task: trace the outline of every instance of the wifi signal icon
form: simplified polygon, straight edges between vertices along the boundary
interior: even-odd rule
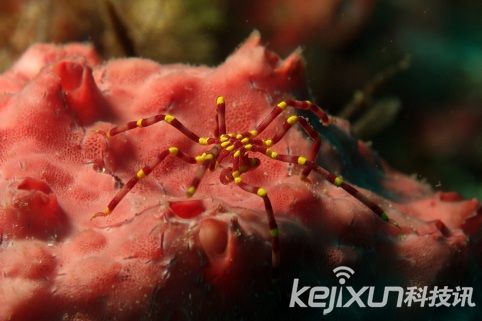
[[[347,281],[351,276],[355,274],[355,271],[349,267],[345,266],[340,266],[333,269],[333,271],[335,275],[338,279],[340,284],[342,285],[346,283],[346,279]]]

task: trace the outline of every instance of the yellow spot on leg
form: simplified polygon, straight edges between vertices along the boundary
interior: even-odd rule
[[[278,153],[269,149],[266,150],[266,155],[267,155],[273,159],[276,159],[278,157]]]
[[[205,156],[205,159],[208,160],[212,160],[214,158],[213,154],[209,153],[208,152]]]
[[[267,140],[263,140],[263,144],[268,147],[272,146],[273,142],[271,139],[265,139]]]
[[[204,162],[205,158],[205,154],[201,154],[203,155],[199,155],[195,156],[195,159],[198,164],[202,164],[200,163]]]
[[[297,161],[299,165],[305,165],[307,161],[306,157],[302,156],[299,156]]]
[[[287,118],[287,122],[289,125],[293,125],[298,121],[298,117],[295,115],[291,115],[291,116]]]
[[[171,154],[173,155],[177,155],[179,151],[180,150],[176,147],[169,147],[168,149]]]
[[[334,184],[338,187],[340,187],[343,183],[344,181],[342,177],[341,176],[337,176],[334,181]]]
[[[137,171],[136,176],[139,179],[144,179],[142,178],[146,177],[146,175],[143,169],[141,169]]]
[[[203,145],[207,145],[208,143],[208,137],[200,137],[198,141],[199,143],[199,144]]]
[[[138,119],[136,123],[137,127],[142,127],[143,126],[142,121],[143,123],[143,119]]]
[[[219,105],[224,104],[225,102],[224,97],[222,96],[218,96],[216,100],[216,104]]]
[[[234,180],[235,184],[240,184],[242,180],[241,177],[235,177]]]
[[[258,132],[256,129],[253,129],[249,131],[250,135],[254,137],[255,136],[257,136]]]
[[[174,116],[167,114],[166,116],[165,114],[164,120],[169,123],[173,123],[172,122],[175,118]]]
[[[267,195],[267,191],[262,187],[260,187],[259,189],[258,187],[257,194],[257,195],[261,197],[265,197]]]
[[[190,186],[187,190],[187,196],[189,197],[193,196],[196,191],[196,188],[194,186]]]
[[[286,102],[284,101],[282,101],[278,103],[277,106],[279,108],[283,110],[288,106]]]
[[[91,221],[98,217],[103,217],[108,216],[111,212],[111,210],[107,207],[102,211],[104,212],[98,212],[93,215],[90,219]]]

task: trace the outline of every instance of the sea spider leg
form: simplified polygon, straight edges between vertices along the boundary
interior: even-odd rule
[[[379,217],[384,221],[392,224],[398,227],[396,223],[389,219],[388,215],[386,213],[381,207],[376,204],[363,194],[351,184],[345,182],[341,176],[337,176],[329,171],[322,167],[307,161],[307,162],[312,164],[306,164],[309,166],[316,172],[324,176],[327,181],[336,186],[341,188],[351,195],[360,202],[370,209]]]
[[[310,101],[303,101],[291,99],[284,102],[287,106],[291,106],[297,109],[302,110],[309,110],[318,117],[318,118],[322,124],[322,125],[327,126],[331,124],[331,119],[329,115],[319,106],[315,104]],[[282,104],[283,104],[283,102],[282,102],[277,105]]]
[[[216,117],[218,126],[218,134],[214,136],[216,136],[226,134],[226,130],[225,111],[225,102],[224,97],[220,96],[218,96],[216,100],[217,108],[217,113]]]
[[[256,125],[254,129],[243,135],[251,134],[252,136],[256,136],[263,132],[272,122],[275,119],[289,106],[293,107],[300,110],[310,110],[319,118],[321,122],[324,126],[328,126],[331,122],[329,115],[319,106],[309,101],[302,101],[291,99],[290,100],[282,101],[277,104],[271,111],[271,112],[264,117],[261,122]]]
[[[253,130],[249,131],[249,133],[245,133],[245,135],[250,134],[253,136],[256,136],[263,132],[272,122],[275,119],[282,113],[287,106],[285,102],[280,102],[272,109],[270,113],[269,113],[257,124]]]
[[[215,163],[217,158],[219,154],[219,149],[217,145],[209,151],[195,157],[196,162],[202,165],[198,169],[189,187],[187,188],[186,193],[188,197],[192,197],[196,191],[204,175],[208,168],[210,168],[213,163]]]
[[[277,276],[280,260],[279,229],[275,217],[271,202],[268,196],[265,188],[252,185],[242,181],[241,174],[245,173],[258,167],[260,163],[259,159],[255,158],[250,158],[246,155],[246,151],[243,147],[234,152],[233,157],[233,167],[226,168],[221,171],[220,179],[223,184],[227,184],[234,181],[234,183],[247,192],[255,194],[263,199],[264,204],[271,236],[273,276]]]
[[[308,159],[313,162],[316,163],[316,158],[319,152],[321,145],[321,139],[319,134],[304,117],[298,117],[298,122],[303,129],[309,136],[313,141],[313,144],[311,148],[310,154]],[[311,167],[306,166],[301,175],[303,179],[303,177],[307,177],[311,171]]]
[[[279,155],[279,161],[288,156],[289,156],[291,161],[283,160],[284,161],[292,163],[299,163],[300,160],[304,160],[304,164],[299,164],[305,167],[301,175],[305,177],[313,170],[324,176],[327,181],[334,185],[343,189],[371,210],[385,222],[389,222],[389,218],[382,208],[370,200],[356,188],[350,184],[344,182],[342,176],[337,176],[320,166],[316,164],[316,157],[319,151],[321,142],[319,135],[307,121],[302,118],[298,118],[299,123],[308,134],[315,142],[312,148],[310,158],[307,159],[303,156]],[[309,101],[287,100],[286,104],[301,110],[309,110],[316,115],[324,126],[330,125],[332,121],[328,114],[319,106]],[[390,221],[393,225],[398,226],[395,222]]]
[[[255,129],[249,131],[250,136],[257,136],[267,128],[271,122],[275,119],[289,106],[293,107],[300,110],[309,110],[316,115],[324,126],[330,125],[331,119],[327,113],[319,106],[309,101],[302,101],[292,99],[279,102],[276,106],[261,122],[256,125]],[[263,145],[267,147],[275,145],[297,121],[298,121],[303,129],[313,141],[313,144],[309,159],[313,161],[315,160],[321,145],[321,140],[319,135],[305,119],[292,115],[287,120],[284,124],[283,130],[271,139],[262,140]],[[307,177],[312,169],[307,167],[302,171],[302,177]]]
[[[111,137],[123,132],[131,130],[137,128],[147,127],[162,121],[166,122],[178,130],[191,140],[202,145],[206,145],[215,143],[215,138],[201,137],[191,131],[172,115],[168,114],[159,114],[146,118],[141,118],[136,121],[131,121],[123,125],[114,127],[109,130],[106,134],[107,137]]]
[[[241,156],[237,170],[235,166],[226,168],[223,169],[220,174],[220,180],[222,184],[228,184],[234,181],[236,177],[240,177],[240,175],[246,172],[256,168],[261,164],[258,158],[249,158],[246,156]]]
[[[338,176],[309,160],[305,156],[297,155],[293,155],[279,154],[266,148],[259,146],[254,146],[252,151],[257,151],[277,160],[288,163],[296,164],[313,169],[316,172],[322,175],[328,182],[337,187],[340,187],[372,211],[385,222],[390,222],[395,225],[398,225],[390,220],[383,209],[368,198],[352,185],[345,182],[341,176]]]
[[[106,207],[103,212],[98,212],[94,214],[91,218],[91,220],[97,217],[110,215],[114,209],[118,204],[133,187],[142,179],[149,175],[167,156],[171,155],[175,156],[188,163],[193,164],[198,163],[198,160],[194,157],[188,155],[181,151],[176,147],[169,147],[169,148],[161,152],[157,157],[156,161],[149,165],[143,167],[137,171],[135,176],[130,179],[114,197]]]
[[[252,193],[262,198],[264,203],[265,209],[266,215],[267,213],[268,224],[271,236],[272,256],[272,262],[273,274],[276,275],[279,267],[280,259],[279,229],[275,218],[271,202],[268,196],[267,192],[265,188],[256,186],[243,182],[239,176],[234,179],[236,184],[242,189],[250,193]]]
[[[219,137],[219,122],[218,115],[216,112],[215,120],[215,124],[214,135],[215,137]]]
[[[286,134],[290,128],[292,128],[298,122],[302,128],[308,135],[313,141],[313,144],[308,159],[311,161],[315,161],[321,145],[321,139],[318,133],[313,128],[305,118],[294,115],[290,115],[287,119],[283,125],[283,129],[275,134],[271,139],[267,139],[263,141],[264,146],[269,147],[276,145]],[[307,166],[304,169],[301,174],[302,178],[306,178],[309,174],[312,168]]]

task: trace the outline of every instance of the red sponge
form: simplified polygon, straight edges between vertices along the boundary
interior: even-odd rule
[[[203,66],[161,65],[149,60],[134,58],[102,62],[90,45],[73,44],[61,46],[43,44],[31,47],[0,79],[0,320],[90,320],[193,319],[232,319],[235,305],[246,315],[273,315],[274,303],[259,304],[271,291],[271,236],[262,198],[231,183],[225,186],[220,179],[229,163],[223,163],[205,175],[192,199],[186,199],[186,193],[199,167],[170,156],[126,195],[110,215],[91,220],[94,213],[102,211],[119,191],[142,167],[154,163],[160,153],[173,146],[187,155],[198,155],[209,148],[195,143],[165,122],[109,137],[105,134],[113,127],[161,113],[172,115],[199,136],[213,136],[216,125],[216,96],[225,96],[227,130],[234,133],[250,130],[282,100],[294,98],[293,93],[303,91],[304,63],[298,52],[283,60],[262,46],[258,35],[253,35],[220,66],[213,68]],[[243,182],[264,187],[271,200],[280,231],[280,284],[288,283],[298,274],[323,276],[339,265],[358,267],[361,274],[376,271],[407,284],[432,284],[440,276],[467,269],[468,259],[480,248],[481,212],[478,200],[464,200],[452,194],[435,194],[426,186],[389,168],[366,146],[351,136],[347,122],[334,118],[333,125],[359,160],[366,168],[363,174],[378,182],[388,199],[360,187],[360,192],[384,209],[396,226],[384,222],[356,199],[313,172],[304,180],[300,179],[301,168],[258,154],[260,166],[243,175]],[[280,154],[309,155],[312,142],[296,126],[272,149]],[[343,169],[343,148],[334,149],[323,140],[321,159],[336,169]],[[295,111],[288,108],[263,134],[262,138],[272,137]],[[255,293],[260,301],[252,304]]]

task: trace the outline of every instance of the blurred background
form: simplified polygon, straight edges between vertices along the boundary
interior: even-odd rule
[[[268,47],[283,56],[301,47],[307,66],[307,78],[313,98],[331,113],[351,120],[358,136],[367,141],[395,168],[429,182],[435,190],[457,190],[466,197],[482,197],[482,2],[471,0],[450,1],[434,0],[303,0],[225,0],[83,0],[0,0],[0,71],[6,70],[28,46],[36,42],[50,42],[91,41],[104,58],[135,56],[150,58],[162,63],[219,64],[255,29],[259,30]]]

